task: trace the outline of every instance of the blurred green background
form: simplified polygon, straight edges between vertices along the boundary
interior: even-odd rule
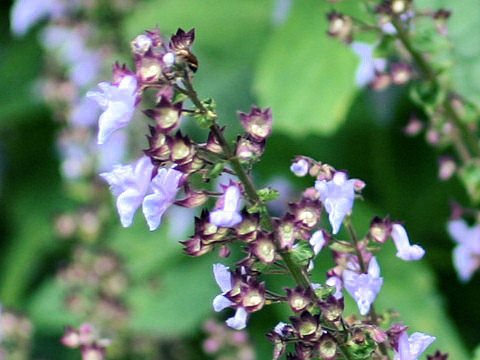
[[[228,125],[227,135],[233,138],[239,128],[235,111],[248,111],[252,104],[273,107],[274,133],[268,141],[266,153],[255,174],[257,183],[268,184],[282,177],[298,192],[311,184],[310,179],[296,179],[288,170],[293,156],[303,154],[331,164],[366,182],[363,201],[356,204],[355,218],[360,234],[365,233],[372,215],[387,216],[403,221],[413,243],[421,244],[428,253],[421,262],[408,263],[396,258],[393,247],[388,245],[378,258],[386,284],[376,300],[378,310],[397,309],[411,331],[419,331],[438,336],[429,353],[438,347],[456,360],[468,359],[479,341],[480,311],[478,300],[480,276],[476,276],[467,284],[459,284],[451,262],[452,243],[445,231],[450,199],[468,204],[463,188],[456,179],[441,183],[437,176],[437,153],[426,144],[423,137],[407,138],[401,131],[414,107],[409,101],[407,88],[391,88],[383,92],[357,88],[354,82],[357,59],[347,47],[327,37],[325,15],[334,5],[318,0],[294,1],[284,23],[272,20],[276,1],[258,0],[159,0],[140,2],[120,24],[126,51],[130,40],[137,34],[158,24],[166,35],[179,28],[196,28],[195,52],[200,64],[195,83],[201,96],[214,98],[218,105],[221,122]],[[64,359],[72,355],[57,342],[65,326],[72,320],[63,313],[61,291],[53,280],[54,274],[70,255],[72,245],[55,240],[52,224],[54,214],[76,206],[64,194],[54,139],[59,127],[52,119],[49,109],[32,95],[32,81],[41,74],[43,54],[38,43],[38,31],[31,31],[25,38],[13,39],[9,34],[9,2],[1,2],[0,39],[0,223],[0,302],[7,307],[24,312],[33,322],[35,329],[32,359]],[[220,261],[214,254],[195,260],[184,256],[180,245],[167,237],[171,222],[152,234],[138,215],[133,228],[121,229],[116,217],[106,239],[122,256],[134,280],[127,301],[132,310],[130,326],[138,332],[165,338],[184,338],[195,350],[202,336],[200,325],[206,318],[215,316],[210,303],[218,291],[211,272],[211,263]],[[480,1],[468,0],[453,3],[439,0],[422,0],[417,5],[454,8],[450,32],[456,47],[457,87],[468,95],[478,95],[480,80],[480,38],[476,32],[480,25]],[[263,334],[288,315],[287,307],[273,306],[252,316],[248,329],[258,351],[258,359],[270,359],[271,346]],[[321,283],[332,262],[326,253],[317,259],[314,280]],[[358,14],[358,1],[345,0],[334,7]],[[286,285],[275,277],[272,286]],[[356,310],[349,300],[347,312]],[[226,262],[234,263],[235,255]],[[194,359],[201,358],[194,350]]]

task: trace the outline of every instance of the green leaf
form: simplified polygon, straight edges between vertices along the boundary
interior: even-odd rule
[[[258,195],[263,202],[267,202],[276,200],[279,196],[279,191],[276,190],[270,187],[266,187],[268,188],[265,188],[258,190]]]
[[[303,241],[299,242],[298,242],[295,248],[291,250],[292,259],[294,260],[296,264],[301,266],[305,266],[307,265],[309,261],[314,255],[313,251],[311,247],[308,242]]]
[[[341,125],[355,92],[354,82],[356,63],[355,55],[349,48],[337,40],[329,38],[326,33],[327,25],[326,14],[331,8],[325,1],[306,0],[294,2],[292,12],[286,24],[275,32],[262,52],[255,80],[255,88],[262,106],[271,106],[273,110],[275,128],[295,136],[300,136],[313,133],[329,134]],[[354,13],[359,4],[350,4],[342,8]]]

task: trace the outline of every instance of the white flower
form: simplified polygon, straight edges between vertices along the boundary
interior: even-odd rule
[[[211,212],[209,220],[211,224],[222,227],[231,227],[241,222],[242,218],[238,211],[240,206],[240,189],[235,185],[231,185],[227,187],[224,193],[222,201],[223,201],[223,206]]]
[[[225,296],[228,292],[232,290],[232,280],[231,273],[225,265],[221,264],[213,264],[213,270],[215,279],[222,292],[222,293],[216,296],[213,301],[213,307],[216,312],[222,311],[224,309],[236,304],[231,301]],[[226,320],[226,324],[230,327],[235,329],[240,330],[245,328],[248,315],[247,311],[242,307],[238,307],[236,310],[235,315]]]
[[[326,242],[324,235],[322,230],[319,230],[312,234],[312,235],[309,240],[309,243],[312,247],[315,255],[317,255],[322,249],[325,246]]]
[[[319,191],[322,203],[329,215],[329,221],[332,227],[333,234],[339,233],[338,232],[345,216],[351,212],[353,207],[355,192],[354,188],[356,180],[355,179],[347,180],[346,174],[342,172],[338,172],[334,174],[333,179],[329,181],[323,180],[316,180],[315,188]]]
[[[464,282],[468,281],[480,266],[480,225],[469,228],[467,223],[463,220],[459,219],[459,220],[450,221],[448,224],[448,232],[457,243],[458,244],[453,251],[453,264],[457,271],[459,278]]]
[[[135,109],[137,82],[136,77],[128,75],[123,77],[118,86],[105,82],[98,84],[101,92],[91,91],[87,92],[87,97],[94,99],[104,111],[99,118],[98,144],[103,144],[113,132],[128,125],[133,116]]]
[[[396,256],[406,261],[417,260],[421,259],[425,255],[425,250],[421,246],[417,245],[410,245],[408,237],[405,228],[397,223],[392,225],[392,231],[391,235],[397,249],[397,253]]]
[[[303,159],[299,159],[299,160],[295,162],[291,165],[290,169],[296,176],[301,177],[305,176],[308,172],[309,168],[309,164],[307,160]]]
[[[417,332],[413,333],[409,338],[406,329],[401,335],[398,340],[398,351],[395,351],[395,355],[394,360],[417,360],[418,358],[426,349],[436,338],[432,336],[423,333]]]
[[[383,278],[380,277],[380,269],[375,257],[372,257],[369,264],[367,274],[363,273],[358,273],[352,270],[347,269],[343,271],[343,277],[344,287],[357,303],[361,315],[366,315],[369,311],[372,303],[373,303],[383,284]],[[349,263],[349,268],[355,268],[354,264]]]

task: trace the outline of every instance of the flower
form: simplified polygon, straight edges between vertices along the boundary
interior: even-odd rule
[[[346,174],[342,172],[336,172],[331,181],[321,180],[317,180],[315,184],[316,191],[319,191],[321,200],[323,202],[325,209],[329,214],[329,221],[332,227],[333,234],[339,233],[338,232],[345,216],[350,213],[353,207],[355,192],[355,179],[347,180]]]
[[[147,223],[151,231],[157,229],[160,224],[163,214],[174,202],[183,173],[172,168],[167,170],[163,168],[159,170],[157,175],[151,180],[151,187],[153,190],[153,194],[145,196],[143,203],[143,212],[147,221]]]
[[[323,230],[319,230],[312,234],[312,235],[309,240],[309,242],[313,249],[315,255],[317,255],[322,249],[325,245],[326,244],[326,240],[324,235]]]
[[[359,274],[355,271],[347,269],[343,271],[343,280],[345,288],[357,303],[361,315],[366,315],[369,311],[372,303],[373,303],[383,284],[383,278],[380,277],[380,269],[375,257],[371,258],[368,268],[368,272]],[[359,268],[350,261],[349,266],[351,268]]]
[[[432,336],[423,333],[417,332],[413,333],[409,338],[406,329],[400,336],[398,340],[398,349],[396,349],[395,354],[394,360],[417,360],[418,358],[426,349],[436,338]]]
[[[401,224],[396,223],[392,225],[392,229],[391,236],[394,242],[397,249],[396,256],[405,261],[418,260],[422,258],[425,254],[425,250],[421,246],[417,245],[410,245],[408,237],[405,229]]]
[[[87,92],[87,97],[95,100],[104,111],[99,118],[98,144],[103,144],[109,137],[115,131],[126,126],[132,118],[135,109],[137,82],[137,78],[131,75],[125,75],[120,81],[118,85],[103,82],[98,85],[102,92],[92,91]]]
[[[356,76],[356,82],[357,86],[362,87],[372,82],[375,77],[375,71],[385,71],[387,63],[385,59],[376,59],[373,57],[374,45],[359,42],[355,42],[351,44],[352,49],[355,53],[360,59],[360,63],[357,69]]]
[[[448,231],[451,236],[458,244],[453,251],[453,263],[460,279],[464,282],[469,281],[473,274],[480,266],[480,225],[469,228],[467,223],[461,219],[448,222]]]
[[[215,279],[222,292],[222,294],[216,296],[213,301],[213,307],[216,312],[220,311],[235,304],[235,303],[229,300],[225,295],[233,289],[232,282],[232,276],[230,272],[226,266],[218,263],[213,265],[213,271]],[[230,327],[235,329],[240,330],[245,328],[248,315],[246,310],[242,307],[238,307],[234,316],[226,320],[226,324]]]
[[[121,220],[122,226],[127,227],[131,225],[133,221],[133,217],[136,211],[143,201],[149,187],[153,170],[153,166],[149,157],[145,156],[137,160],[134,164],[124,165],[115,165],[111,172],[102,173],[99,175],[109,183],[112,194],[116,197],[116,206]]]
[[[226,189],[223,196],[216,205],[220,205],[218,208],[210,213],[210,223],[217,226],[226,227],[231,227],[236,225],[242,221],[242,217],[238,211],[240,206],[240,188],[236,185],[229,185]]]
[[[11,10],[11,29],[14,34],[18,36],[21,36],[27,33],[30,28],[36,23],[44,18],[52,16],[57,17],[61,15],[66,11],[65,6],[62,1],[56,0],[16,0]]]
[[[296,176],[301,177],[305,176],[308,172],[309,168],[309,164],[307,160],[303,159],[299,159],[299,160],[295,162],[291,165],[290,169]]]

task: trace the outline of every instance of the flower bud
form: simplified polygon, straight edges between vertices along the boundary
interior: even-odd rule
[[[149,83],[158,81],[163,75],[162,68],[162,61],[153,56],[142,56],[137,59],[136,64],[136,73],[138,77],[142,83]]]
[[[168,136],[157,130],[156,127],[150,126],[149,127],[151,135],[147,135],[147,139],[150,147],[146,150],[144,150],[144,153],[151,158],[153,163],[160,163],[164,162],[168,160],[170,155],[170,148],[168,145],[167,140]]]
[[[152,47],[153,43],[152,39],[147,35],[143,34],[141,34],[136,37],[131,43],[131,49],[133,54],[136,55],[145,55],[146,52]]]
[[[328,14],[327,17],[329,24],[328,33],[330,36],[338,38],[346,42],[351,42],[352,38],[353,22],[351,18],[347,16],[340,13],[334,11]]]
[[[252,282],[241,287],[242,297],[242,306],[249,312],[253,312],[257,311],[261,309],[265,303],[265,283],[261,283],[259,284],[255,282]]]
[[[391,65],[391,78],[393,83],[397,85],[404,85],[409,82],[412,76],[412,70],[411,66],[405,63],[395,63]]]
[[[455,161],[452,157],[446,156],[439,158],[439,170],[438,175],[439,179],[444,181],[449,179],[454,175],[456,170],[457,170],[457,166]]]
[[[222,258],[226,258],[230,256],[231,252],[230,248],[226,245],[224,245],[219,248],[218,256]]]
[[[308,229],[312,229],[316,227],[320,219],[321,211],[321,205],[319,201],[315,201],[310,199],[302,198],[300,202],[290,204],[291,212],[292,210],[296,222],[302,226]]]
[[[311,315],[308,311],[304,311],[299,318],[295,317],[290,317],[290,320],[299,337],[306,340],[312,340],[318,337],[318,332],[321,328],[319,329],[319,315]]]
[[[451,15],[451,11],[449,10],[443,9],[439,9],[434,15],[434,23],[437,30],[441,35],[446,36],[448,31],[448,19],[449,19]]]
[[[288,213],[280,220],[276,220],[275,223],[276,232],[281,249],[286,250],[292,249],[294,243],[296,238],[296,227],[294,223],[295,219],[293,215]]]
[[[271,133],[272,129],[272,115],[270,107],[262,111],[262,110],[254,106],[253,106],[250,113],[248,114],[240,112],[238,114],[240,118],[242,125],[246,131],[252,138],[255,142],[261,142],[265,140]]]
[[[183,136],[179,130],[174,137],[167,137],[167,143],[170,149],[170,160],[176,164],[181,165],[191,161],[195,154],[195,149],[193,145],[188,136]]]
[[[163,133],[167,133],[173,130],[179,126],[180,122],[182,106],[181,102],[173,104],[165,97],[161,97],[155,108],[156,109],[149,109],[144,111],[145,114],[156,122],[156,130]]]
[[[256,241],[250,244],[250,251],[262,262],[268,264],[272,264],[275,260],[276,256],[275,245],[269,235],[261,234]]]
[[[81,347],[82,359],[83,360],[101,360],[105,359],[106,354],[106,350],[105,347],[100,346],[96,344],[93,344],[89,345],[85,345]]]
[[[263,152],[265,146],[265,142],[256,142],[249,139],[250,138],[239,137],[237,140],[236,151],[236,155],[241,162],[247,163],[260,157]]]
[[[376,243],[383,244],[389,238],[392,230],[392,226],[389,216],[383,219],[376,217],[371,221],[369,232],[367,236],[373,241],[378,242]]]
[[[391,12],[396,15],[398,15],[402,14],[406,12],[410,9],[412,1],[413,0],[391,0],[390,5]]]
[[[433,354],[435,355],[427,355],[427,360],[447,360],[449,355],[448,354],[448,353],[443,354],[438,350]]]
[[[189,240],[181,242],[181,243],[184,247],[184,251],[187,255],[195,257],[201,256],[209,252],[213,249],[213,246],[208,244],[204,244],[204,243],[201,237],[197,235],[193,235]]]
[[[342,297],[338,299],[331,295],[325,300],[320,302],[319,304],[323,314],[327,320],[331,322],[339,320],[343,313],[344,309],[344,298]]]
[[[73,328],[69,327],[67,327],[64,335],[61,339],[62,344],[68,347],[73,348],[79,347],[81,344],[80,340],[80,336],[77,330]]]
[[[326,333],[327,334],[323,334],[319,340],[317,347],[316,347],[322,359],[331,360],[336,358],[337,350],[337,343],[333,337],[330,334]]]
[[[287,295],[287,299],[291,308],[293,312],[298,313],[303,312],[311,303],[312,292],[311,288],[306,289],[306,290],[299,286],[294,289],[288,289],[290,288],[285,289]]]
[[[405,134],[410,136],[414,136],[421,132],[423,128],[423,124],[415,115],[411,115],[408,122],[407,126],[404,127],[403,130]]]
[[[310,165],[308,160],[304,158],[299,158],[294,160],[296,161],[291,165],[290,169],[296,176],[301,177],[302,177],[308,174]]]
[[[204,204],[209,198],[209,197],[205,192],[201,191],[196,191],[189,189],[187,189],[185,196],[187,196],[183,199],[175,201],[175,204],[184,207],[191,208],[200,206]]]
[[[249,214],[244,210],[241,215],[242,217],[242,222],[236,225],[235,228],[236,234],[241,241],[250,242],[256,240],[258,232],[260,228],[259,224],[260,220],[258,214]]]

